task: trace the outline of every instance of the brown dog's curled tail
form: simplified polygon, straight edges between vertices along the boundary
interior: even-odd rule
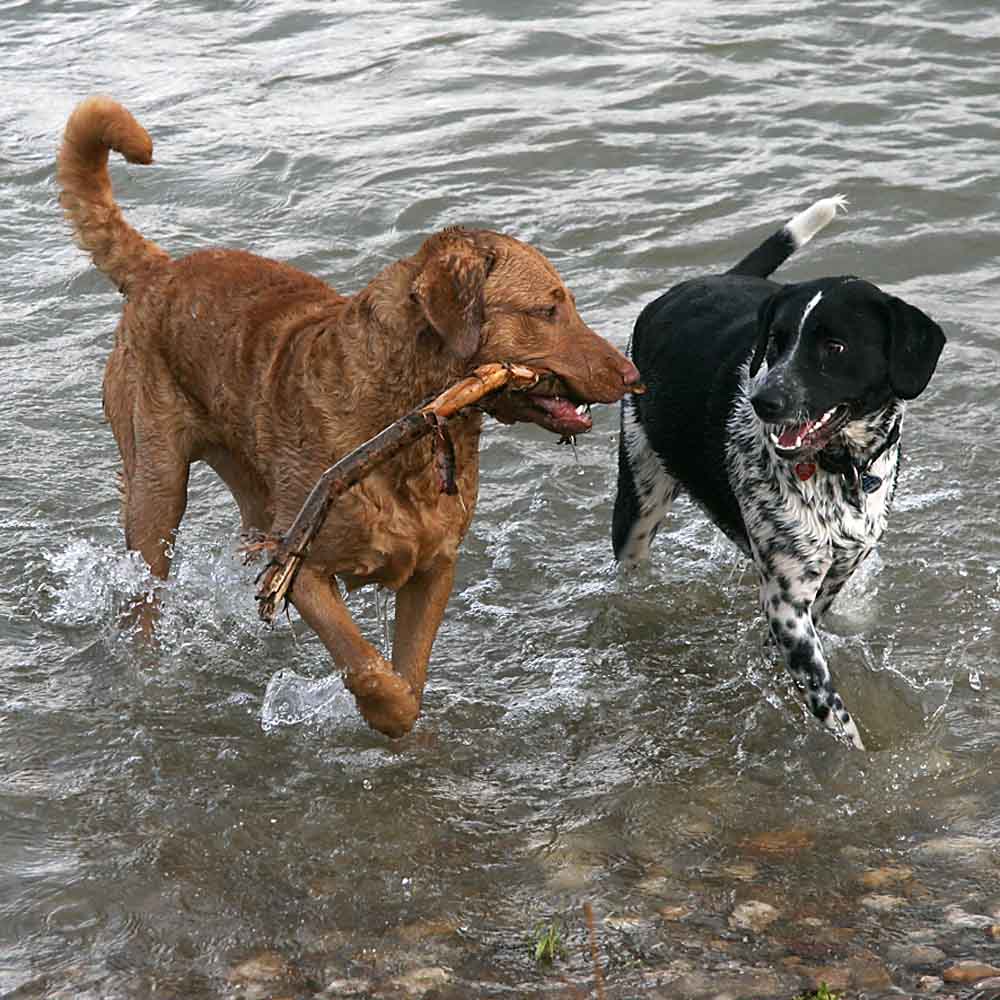
[[[107,165],[109,150],[114,149],[131,163],[148,164],[152,162],[152,140],[146,131],[124,107],[109,98],[91,97],[79,104],[68,119],[57,163],[57,180],[61,189],[60,202],[73,227],[78,244],[91,254],[96,266],[112,280],[123,294],[128,295],[134,276],[169,260],[169,256],[153,242],[145,239],[126,222],[113,196]]]

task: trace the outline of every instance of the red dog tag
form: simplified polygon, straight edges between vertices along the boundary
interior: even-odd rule
[[[795,464],[794,469],[795,473],[802,482],[807,481],[816,473],[816,464],[812,462],[803,462]]]

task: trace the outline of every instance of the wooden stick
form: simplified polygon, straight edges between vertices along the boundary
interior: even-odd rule
[[[457,382],[428,403],[411,411],[351,452],[325,471],[314,486],[290,528],[279,538],[268,536],[247,544],[243,550],[249,562],[265,551],[271,556],[268,564],[257,578],[258,613],[264,621],[273,622],[280,602],[285,600],[313,539],[321,528],[335,499],[409,444],[437,429],[441,424],[490,395],[504,388],[529,389],[539,382],[539,374],[526,367],[512,364],[489,364],[476,369],[473,374]]]
[[[583,906],[588,932],[591,959],[594,972],[595,987],[597,1000],[605,1000],[604,975],[599,956],[593,908],[589,901],[585,901]]]

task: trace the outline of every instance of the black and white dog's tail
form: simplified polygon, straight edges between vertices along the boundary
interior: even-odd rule
[[[838,210],[846,210],[847,201],[842,195],[836,195],[818,201],[792,218],[778,231],[768,238],[727,272],[728,274],[764,278],[770,275],[794,253],[834,219]]]

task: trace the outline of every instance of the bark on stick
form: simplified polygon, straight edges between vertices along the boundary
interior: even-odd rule
[[[314,486],[290,528],[280,537],[270,536],[246,545],[244,549],[248,562],[266,551],[270,561],[257,579],[258,588],[256,597],[260,618],[271,623],[290,590],[296,574],[307,554],[310,543],[321,528],[335,499],[409,444],[436,430],[440,425],[489,396],[503,389],[529,389],[539,381],[539,375],[527,367],[511,364],[489,364],[476,369],[472,374],[451,386],[431,401],[411,411],[351,452],[325,471]]]

